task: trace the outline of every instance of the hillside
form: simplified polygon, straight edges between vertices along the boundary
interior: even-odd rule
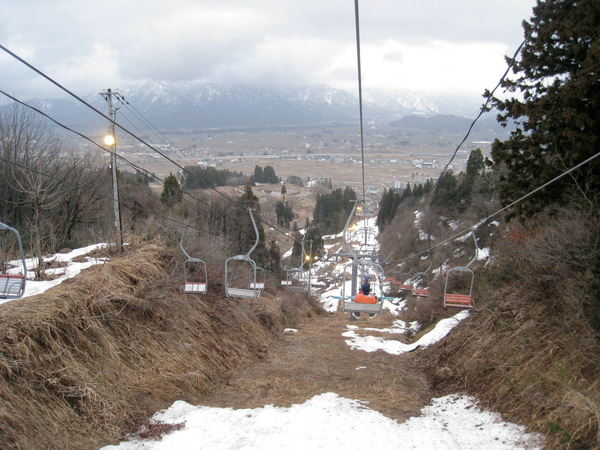
[[[95,267],[41,295],[3,304],[0,308],[5,346],[1,365],[6,368],[3,397],[7,411],[2,448],[46,448],[50,447],[93,448],[118,440],[127,432],[145,429],[149,438],[174,429],[147,421],[150,416],[178,400],[210,406],[253,408],[269,404],[288,406],[327,392],[368,402],[371,408],[394,420],[403,421],[418,414],[435,394],[418,365],[429,359],[424,350],[408,353],[389,351],[358,351],[348,344],[348,332],[353,335],[352,341],[375,339],[389,347],[424,341],[420,339],[432,333],[441,319],[454,314],[443,309],[438,301],[408,299],[397,305],[390,302],[383,315],[349,325],[346,315],[331,305],[330,279],[338,270],[325,261],[315,267],[315,286],[320,286],[321,298],[329,304],[327,312],[303,295],[284,292],[275,277],[269,277],[268,288],[256,302],[224,298],[218,278],[210,281],[209,295],[183,297],[177,290],[182,281],[180,254],[158,242],[131,245],[123,256],[105,252],[94,256],[108,256],[112,261]],[[411,323],[412,332],[392,333],[402,322]],[[339,236],[328,240],[332,252],[342,248]],[[446,441],[441,437],[429,434],[430,443]],[[288,327],[299,329],[298,334],[283,331]],[[483,433],[477,439],[494,439]]]

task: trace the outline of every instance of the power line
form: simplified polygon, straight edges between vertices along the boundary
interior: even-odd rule
[[[38,69],[8,49],[4,46],[0,44],[0,49],[4,50],[4,51],[59,88],[91,109],[114,125],[164,158],[189,175],[195,178],[193,174],[192,174],[176,162],[142,139],[137,136],[126,128],[119,124],[111,118],[104,114],[84,100]],[[292,238],[272,224],[268,223],[269,222],[262,221],[271,227],[271,228],[295,242],[296,240]],[[210,188],[218,194],[234,204],[234,200],[230,198],[226,195],[213,187]],[[364,177],[364,168],[363,170],[363,179]]]
[[[110,153],[110,151],[96,142],[92,139],[54,119],[49,115],[35,107],[26,103],[7,93],[0,89],[0,93],[12,100],[20,104],[33,110],[64,129],[77,135],[86,140],[105,152]],[[120,161],[133,168],[137,171],[141,173],[150,180],[158,180],[164,183],[165,180],[151,173],[120,155],[116,155]],[[187,192],[183,191],[184,194],[212,209],[211,205]]]
[[[473,120],[461,142],[457,146],[452,156],[442,171],[436,182],[425,198],[424,202],[425,204],[429,197],[436,189],[441,179],[456,156],[459,150],[466,141],[475,125],[484,113],[490,110],[488,106],[496,91],[502,84],[514,65],[517,57],[521,50],[537,29],[539,24],[546,13],[553,0],[548,0],[544,9],[525,38],[516,49],[511,60],[506,70],[492,91],[485,94],[487,98],[483,105],[480,107],[480,111],[476,118]]]
[[[365,226],[366,228],[366,197],[365,178],[364,133],[363,116],[362,93],[361,57],[360,46],[360,36],[359,13],[359,9],[358,0],[354,0],[355,10],[355,20],[356,38],[357,60],[358,84],[359,108],[360,134],[361,163],[362,175],[363,212],[364,216]],[[365,245],[366,243],[366,235],[365,237]]]
[[[151,145],[112,119],[66,88],[23,59],[0,44],[0,48],[13,57],[53,84],[79,101],[103,117],[111,123],[135,139],[142,143],[179,168],[184,172],[189,173],[186,169]],[[234,201],[224,194],[216,190],[215,192],[232,202]],[[193,173],[189,175],[193,177]]]
[[[433,187],[427,194],[423,202],[424,205],[430,196],[436,189],[439,184],[440,180],[456,156],[458,151],[467,139],[476,123],[483,114],[489,111],[489,104],[495,92],[502,84],[514,65],[519,53],[537,29],[539,24],[545,15],[553,0],[548,0],[544,8],[533,25],[525,38],[516,49],[510,62],[506,70],[492,91],[487,94],[487,100],[482,106],[478,115],[471,124],[466,134],[455,150],[451,158],[444,168]],[[466,229],[443,241],[424,250],[399,261],[405,261],[415,256],[419,256],[427,252],[461,236],[467,232],[475,229],[492,218],[549,185],[600,155],[599,153],[560,175],[508,205],[482,220],[475,225]]]

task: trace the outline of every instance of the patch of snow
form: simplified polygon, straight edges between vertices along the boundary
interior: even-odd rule
[[[182,401],[176,401],[168,409],[154,414],[154,420],[172,424],[184,424],[182,429],[165,435],[160,441],[150,440],[132,440],[115,445],[105,446],[100,450],[122,450],[241,449],[249,450],[312,449],[365,449],[374,448],[386,450],[422,449],[473,450],[486,449],[496,450],[525,448],[532,449],[541,449],[541,436],[526,433],[524,427],[502,421],[500,415],[479,409],[473,397],[451,395],[435,399],[421,411],[421,415],[400,423],[368,407],[368,403],[343,397],[332,391],[314,396],[301,404],[293,404],[289,408],[270,405],[253,409],[241,409],[194,406]]]

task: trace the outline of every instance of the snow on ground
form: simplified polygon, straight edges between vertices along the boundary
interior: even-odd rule
[[[412,418],[403,423],[399,423],[369,408],[367,403],[342,397],[335,393],[330,392],[315,396],[302,404],[295,404],[288,408],[267,405],[261,408],[247,409],[217,408],[202,406],[193,406],[183,401],[177,401],[168,409],[155,414],[154,420],[174,424],[183,424],[183,428],[164,436],[161,441],[147,440],[136,440],[126,441],[114,446],[105,446],[102,450],[246,449],[266,450],[329,449],[361,450],[375,448],[381,450],[423,449],[447,450],[490,449],[542,448],[537,436],[526,433],[523,427],[502,421],[499,415],[478,409],[475,398],[453,395],[435,399],[421,411],[421,416]]]
[[[26,259],[25,263],[28,271],[28,275],[24,294],[22,298],[28,297],[42,293],[51,288],[60,284],[66,279],[74,277],[86,268],[99,264],[103,264],[108,258],[98,258],[86,257],[86,262],[73,262],[74,259],[84,256],[93,251],[101,248],[105,248],[109,245],[101,243],[77,249],[67,253],[58,253],[50,257],[44,258],[44,262],[50,262],[57,261],[65,264],[65,267],[61,267],[53,269],[49,269],[44,272],[48,275],[58,276],[57,278],[47,281],[37,281],[31,279],[35,274],[31,271],[37,267],[37,259],[34,258]],[[22,266],[16,261],[10,263],[18,268]],[[11,299],[1,299],[0,304],[13,300]]]
[[[360,328],[355,325],[347,325],[348,331],[342,334],[345,337],[351,338],[345,341],[351,348],[368,352],[373,352],[378,350],[382,350],[390,354],[399,355],[403,353],[410,352],[420,347],[425,347],[434,344],[442,339],[461,321],[470,315],[468,311],[462,311],[452,317],[440,320],[431,331],[424,335],[416,341],[410,344],[405,344],[396,340],[386,340],[385,338],[367,335],[365,336],[359,336],[356,330],[366,331],[375,330],[381,332],[390,332],[385,329],[378,329]],[[413,329],[418,327],[418,324],[414,323]],[[406,328],[406,332],[410,332],[410,328]]]

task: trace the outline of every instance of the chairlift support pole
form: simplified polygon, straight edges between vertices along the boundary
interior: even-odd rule
[[[347,241],[347,230],[356,210],[358,202],[355,199],[353,208],[348,218],[343,231],[343,241],[345,246],[348,250],[351,255],[352,263],[352,269],[351,294],[352,296],[356,295],[357,291],[357,284],[356,279],[357,273],[356,258],[356,254]]]

